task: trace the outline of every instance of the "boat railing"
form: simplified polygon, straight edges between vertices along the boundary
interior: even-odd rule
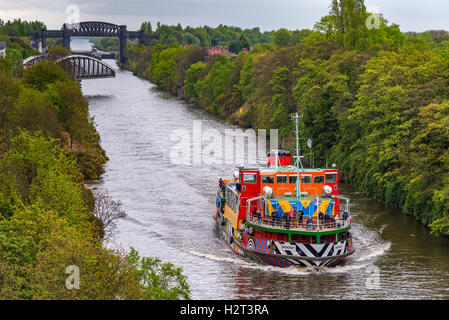
[[[225,191],[224,189],[226,188],[222,187],[224,188],[218,188],[217,193],[217,194],[221,199],[225,199]]]
[[[237,193],[237,192],[233,190],[230,186],[230,184],[227,184],[224,191],[225,195],[226,203],[232,210],[238,214],[238,210],[240,203],[240,197]]]
[[[252,225],[270,229],[301,231],[315,231],[313,232],[323,231],[340,230],[351,226],[351,217],[349,211],[349,199],[342,197],[337,197],[345,201],[341,204],[343,208],[342,212],[336,212],[336,215],[331,216],[324,214],[321,217],[316,215],[314,217],[308,216],[303,216],[301,219],[297,213],[292,219],[289,212],[286,213],[281,217],[273,215],[263,214],[263,212],[267,212],[267,210],[258,210],[256,209],[250,210],[251,205],[248,205],[246,220],[246,222]],[[264,199],[264,196],[248,200],[249,203],[256,200]]]
[[[270,229],[288,230],[307,231],[321,231],[326,230],[326,231],[342,229],[347,228],[351,225],[351,221],[350,217],[345,219],[341,218],[335,218],[332,220],[326,221],[315,217],[291,218],[287,218],[287,214],[282,217],[278,217],[266,216],[261,217],[258,213],[254,214],[252,212],[247,215],[247,223],[258,226]]]

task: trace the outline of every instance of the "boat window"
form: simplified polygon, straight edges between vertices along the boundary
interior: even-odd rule
[[[243,173],[243,177],[244,183],[257,183],[257,174],[253,173]]]
[[[337,181],[337,174],[335,173],[327,173],[326,176],[326,183],[336,183]]]
[[[276,178],[276,183],[279,184],[286,184],[287,182],[287,176],[285,175],[286,176],[282,175],[278,175]]]
[[[289,178],[289,184],[296,184],[297,178],[297,176],[296,175],[292,176],[294,175],[290,175]]]
[[[262,176],[262,183],[265,184],[274,184],[274,177],[272,176]]]
[[[323,184],[324,182],[324,176],[315,176],[314,179],[314,183],[317,184]]]
[[[310,175],[301,175],[301,184],[310,184],[312,181],[312,176]]]

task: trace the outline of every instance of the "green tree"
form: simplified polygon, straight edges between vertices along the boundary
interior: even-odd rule
[[[233,69],[233,65],[231,60],[223,56],[218,56],[208,68],[207,73],[204,78],[199,79],[195,85],[195,89],[198,94],[200,104],[205,107],[206,110],[213,112],[217,112],[216,106],[215,104],[218,99],[222,98],[229,86],[229,77]]]
[[[284,28],[282,28],[273,33],[273,41],[276,46],[283,47],[289,46],[291,41],[292,35],[292,33],[286,29]]]
[[[23,77],[23,81],[25,84],[42,91],[47,88],[47,84],[52,84],[60,81],[62,82],[71,80],[70,79],[66,72],[60,67],[52,61],[43,61],[25,70]]]
[[[153,33],[152,26],[150,21],[146,21],[148,22],[143,22],[141,25],[140,30],[145,32],[143,33],[145,34],[151,34]]]
[[[189,32],[184,32],[181,37],[184,44],[193,45],[200,45],[200,41],[196,36]]]
[[[187,282],[187,278],[182,274],[182,268],[176,268],[170,263],[162,263],[160,259],[156,258],[140,257],[135,249],[131,247],[131,250],[127,257],[129,263],[136,268],[135,279],[140,287],[142,300],[169,300],[190,299],[190,290]]]
[[[58,119],[58,110],[52,103],[46,94],[31,88],[23,88],[21,91],[12,109],[8,114],[9,129],[15,131],[20,128],[23,128],[33,132],[36,131],[42,131],[46,136],[51,136],[58,132],[60,125]]]
[[[186,94],[186,98],[191,101],[194,101],[197,97],[198,99],[198,94],[195,87],[205,66],[204,62],[199,61],[198,63],[192,64],[185,74],[185,78],[184,85]]]
[[[292,129],[290,116],[291,106],[289,97],[290,93],[289,86],[289,80],[290,72],[288,68],[284,66],[276,69],[273,73],[272,78],[269,83],[272,87],[273,96],[272,97],[272,102],[274,109],[274,113],[270,120],[272,127],[280,130],[281,136],[285,136],[289,134],[291,129]]]
[[[187,49],[180,47],[175,47],[165,48],[160,45],[153,48],[152,58],[149,71],[150,73],[150,80],[154,82],[159,85],[162,89],[171,91],[172,93],[176,93],[176,84],[179,79],[179,73],[178,73],[176,57],[182,52]]]
[[[366,27],[366,19],[367,17],[366,8],[363,0],[332,0],[331,9],[330,14],[334,17],[335,25],[336,30],[337,28],[337,40],[346,48],[350,50],[357,49],[362,50],[366,49],[370,46],[369,39],[368,30]]]

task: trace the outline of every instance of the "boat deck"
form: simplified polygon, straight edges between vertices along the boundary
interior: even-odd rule
[[[349,218],[345,220],[337,218],[335,221],[328,221],[320,220],[315,217],[303,217],[302,221],[298,218],[294,219],[289,219],[284,217],[280,218],[268,216],[260,217],[251,213],[247,218],[246,222],[256,227],[272,230],[287,231],[297,231],[306,233],[309,232],[338,232],[351,227],[351,223]]]

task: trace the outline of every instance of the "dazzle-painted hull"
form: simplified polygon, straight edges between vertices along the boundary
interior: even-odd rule
[[[331,243],[320,244],[292,243],[280,241],[272,241],[265,239],[260,239],[249,236],[239,240],[229,233],[228,229],[231,230],[218,216],[216,220],[220,229],[220,234],[223,238],[234,251],[241,256],[263,264],[271,265],[284,268],[294,266],[307,267],[311,267],[318,270],[324,267],[332,267],[341,263],[348,256],[354,253],[355,250],[352,244],[352,239]]]

